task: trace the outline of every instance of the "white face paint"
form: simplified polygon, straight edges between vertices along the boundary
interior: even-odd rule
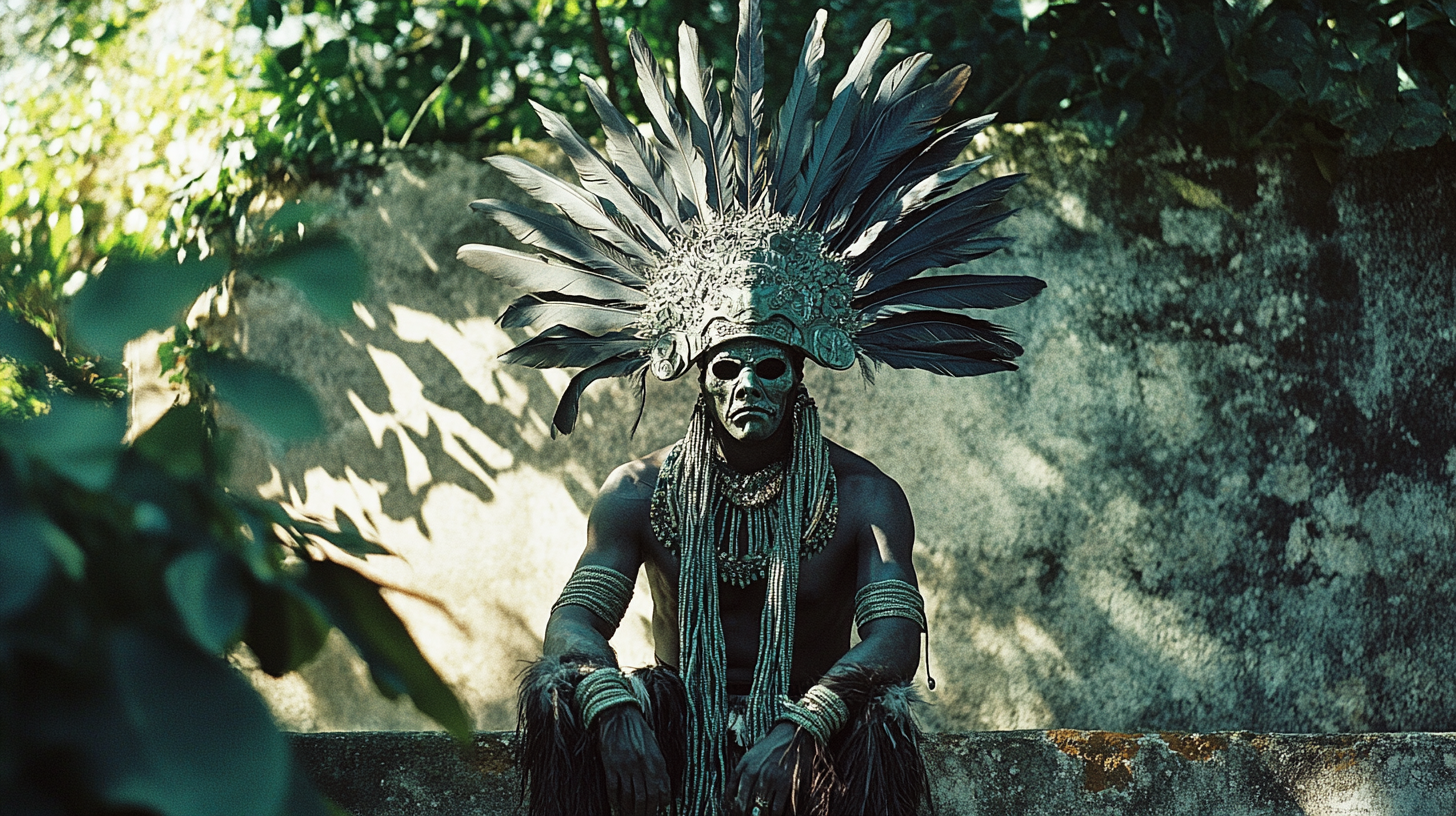
[[[719,422],[731,437],[743,443],[767,440],[776,432],[790,411],[790,396],[796,383],[796,375],[788,352],[773,342],[752,338],[744,338],[724,343],[709,354],[702,384],[703,393],[710,399]]]

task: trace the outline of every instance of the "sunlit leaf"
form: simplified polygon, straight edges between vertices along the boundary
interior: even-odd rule
[[[251,594],[251,612],[245,628],[244,639],[258,660],[261,669],[271,676],[280,677],[304,665],[316,655],[325,643],[331,627],[320,611],[298,590],[286,584],[273,585],[254,584]]]
[[[348,567],[331,562],[314,562],[309,565],[308,584],[329,609],[334,624],[342,630],[369,664],[377,682],[382,676],[386,682],[381,691],[390,691],[395,679],[401,683],[416,707],[460,740],[468,739],[470,732],[470,720],[459,700],[423,656],[403,623],[381,595],[377,584]]]
[[[225,662],[183,644],[130,630],[118,630],[107,641],[114,710],[121,722],[97,722],[97,736],[85,748],[102,799],[115,805],[150,810],[168,816],[229,816],[278,813],[289,792],[291,764],[287,745],[257,693]]]
[[[230,645],[243,626],[248,613],[248,600],[245,588],[245,573],[238,562],[215,550],[199,549],[183,553],[170,564],[165,573],[165,582],[174,606],[194,640],[205,650],[219,655]]]
[[[248,361],[211,355],[207,360],[205,371],[219,398],[241,412],[262,430],[284,441],[293,441],[317,437],[325,431],[323,418],[311,393],[298,381],[264,366]]]
[[[207,289],[218,282],[229,269],[229,261],[216,254],[202,260],[189,259],[179,264],[171,259],[113,259],[102,274],[87,283],[76,296],[69,309],[71,336],[85,348],[110,359],[120,359],[124,344],[148,331],[174,325],[182,316],[182,312]]]
[[[122,449],[121,440],[125,430],[125,409],[120,406],[108,406],[58,394],[52,401],[51,409],[47,414],[24,422],[7,424],[0,428],[0,432],[17,451],[44,462],[63,476],[89,489],[102,490],[112,481]]]
[[[285,279],[300,289],[313,306],[324,316],[336,321],[353,319],[353,303],[364,296],[367,285],[367,271],[363,261],[352,243],[339,236],[330,234],[308,234],[303,240],[289,244],[261,259],[251,262],[247,270],[260,277]]]

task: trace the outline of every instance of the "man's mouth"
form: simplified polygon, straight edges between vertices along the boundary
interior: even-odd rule
[[[772,413],[766,408],[754,406],[749,406],[737,409],[730,413],[729,419],[737,423],[745,422],[755,417],[766,419],[771,417]]]

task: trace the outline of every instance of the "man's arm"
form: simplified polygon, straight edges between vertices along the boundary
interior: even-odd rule
[[[629,816],[650,816],[671,803],[671,791],[666,762],[640,708],[629,704],[620,704],[604,710],[594,722],[607,781],[608,794],[615,812]],[[576,567],[588,566],[607,567],[633,580],[642,564],[641,537],[652,488],[642,480],[644,464],[636,462],[617,468],[606,481],[589,516],[586,547]],[[616,657],[608,641],[620,622],[605,620],[583,606],[568,604],[555,608],[547,625],[543,650],[547,656],[569,657],[600,666],[618,667]]]
[[[856,591],[876,581],[897,580],[917,586],[912,559],[914,525],[908,502],[897,482],[878,472],[854,477],[856,485],[841,483],[841,500],[857,508],[856,516],[864,520],[855,534],[857,565]],[[813,737],[789,722],[780,722],[746,753],[727,789],[740,813],[752,813],[756,801],[767,803],[759,809],[762,816],[789,814],[797,777],[809,769],[801,767],[807,760]],[[824,675],[825,680],[869,674],[887,683],[913,678],[919,659],[920,625],[904,617],[885,617],[869,621],[860,630],[862,641],[843,655]]]

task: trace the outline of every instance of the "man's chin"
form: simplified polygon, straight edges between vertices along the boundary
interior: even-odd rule
[[[761,442],[770,438],[777,429],[777,424],[768,419],[755,416],[744,420],[735,420],[728,428],[730,435],[739,442]]]

